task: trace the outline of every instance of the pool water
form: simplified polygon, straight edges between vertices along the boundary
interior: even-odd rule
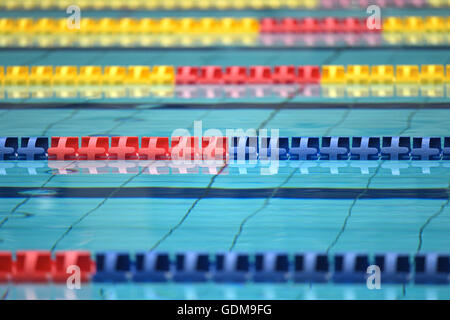
[[[230,165],[223,174],[215,175],[200,169],[189,173],[145,174],[132,168],[126,173],[101,172],[94,175],[79,167],[63,172],[52,169],[46,161],[5,161],[0,163],[0,188],[16,192],[14,196],[3,197],[0,202],[0,250],[14,251],[27,249],[104,251],[120,250],[132,253],[149,250],[157,250],[172,253],[195,250],[212,253],[231,250],[252,253],[272,250],[291,253],[313,251],[330,253],[347,252],[375,253],[398,252],[411,254],[449,251],[450,208],[448,195],[450,191],[450,161],[371,161],[361,170],[361,161],[310,161],[309,166],[301,168],[293,161],[280,161],[276,174],[261,174],[264,164]],[[290,109],[284,99],[272,99],[273,106],[230,108],[218,103],[235,102],[227,98],[192,101],[160,98],[127,105],[128,100],[117,101],[114,108],[85,104],[89,102],[112,103],[105,98],[95,101],[79,98],[59,106],[50,105],[58,99],[37,100],[30,98],[3,102],[0,106],[1,136],[171,136],[175,129],[186,129],[194,134],[195,122],[200,120],[203,132],[209,129],[279,129],[279,136],[373,136],[448,137],[450,113],[445,96],[438,100],[446,106],[437,108],[425,96],[406,99],[411,105],[407,107],[401,105],[402,99],[344,98],[331,101],[342,103],[331,108],[298,107]],[[86,50],[0,50],[1,65],[213,65],[227,65],[348,64],[450,64],[450,57],[446,49],[380,49],[369,50],[358,49],[282,50],[267,49],[234,51],[220,50]],[[0,297],[4,299],[450,299],[450,287],[435,285],[382,285],[381,290],[369,290],[365,285],[335,284],[219,284],[215,283],[197,284],[108,284],[90,283],[76,291],[60,285],[0,285]],[[196,197],[179,191],[175,196],[144,197],[131,194],[126,197],[109,196],[120,189],[145,187],[218,189],[291,188],[311,188],[332,189],[335,193],[295,198],[271,196],[250,197],[244,192],[228,198]],[[348,194],[355,188],[365,194],[376,188],[410,190],[407,197],[361,197]],[[83,197],[73,195],[76,188],[102,188],[107,193]],[[439,198],[428,198],[422,194],[422,189],[438,189],[442,191]],[[387,102],[390,108],[359,107],[362,103]],[[287,102],[304,101],[299,94]],[[313,102],[331,102],[318,96]],[[194,102],[204,104],[193,108],[188,105]],[[240,101],[262,103],[250,98]],[[61,187],[68,191],[63,195],[59,194]],[[173,102],[184,106],[175,108]]]

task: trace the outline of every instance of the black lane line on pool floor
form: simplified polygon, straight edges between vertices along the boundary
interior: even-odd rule
[[[281,103],[284,109],[345,109],[349,108],[354,109],[421,109],[424,103],[396,102],[383,102],[375,103],[355,102],[341,103],[332,102],[328,103],[294,102],[264,103],[228,102],[222,103],[208,102],[192,104],[193,103],[171,103],[149,102],[143,101],[139,103],[107,102],[102,102],[96,103],[88,102],[54,103],[50,102],[46,103],[36,102],[24,103],[0,103],[0,109],[4,109],[11,110],[16,109],[20,110],[35,109],[73,109],[82,108],[83,110],[92,109],[130,109],[145,106],[152,106],[151,110],[164,109],[184,110],[199,109],[214,109],[218,110],[245,109],[277,109]],[[444,102],[426,102],[427,109],[450,109],[450,103]]]
[[[154,250],[178,228],[179,228],[188,217],[190,213],[194,210],[196,206],[207,194],[208,196],[213,184],[218,176],[229,166],[226,163],[210,180],[207,186],[205,191],[196,199],[192,205],[183,216],[181,220],[174,226],[150,248],[150,250]],[[282,102],[279,103],[268,116],[268,117],[261,122],[256,130],[257,135],[259,135],[259,130],[269,123],[283,108],[283,106],[293,99],[301,92],[302,88],[299,88],[289,96]],[[335,53],[331,56],[333,57],[337,54]]]
[[[346,228],[349,220],[352,215],[354,207],[359,199],[364,199],[369,189],[371,182],[375,177],[378,173],[381,167],[385,160],[382,160],[379,164],[375,171],[369,178],[365,187],[360,194],[356,195],[348,210],[348,211],[343,223],[336,236],[327,248],[326,251],[327,255],[330,252],[340,239]],[[412,111],[409,115],[406,121],[406,127],[399,132],[399,136],[411,128],[412,120],[415,115],[423,108],[424,104],[423,103],[420,107]]]
[[[196,188],[184,187],[124,187],[124,185],[137,176],[133,176],[118,187],[28,187],[0,187],[0,198],[24,198],[28,199],[35,198],[107,198],[127,198],[132,199],[137,198],[194,199],[198,200],[203,198],[214,199],[259,199],[263,198],[298,199],[392,199],[448,199],[448,188],[406,188],[402,189],[390,188],[307,188],[283,188],[282,186],[287,183],[286,179],[279,187],[271,188],[211,188],[213,180],[205,187]],[[292,171],[288,178],[292,177],[296,170]]]

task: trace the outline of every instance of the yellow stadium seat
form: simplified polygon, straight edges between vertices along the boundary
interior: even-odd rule
[[[404,22],[402,18],[396,17],[389,17],[383,20],[382,27],[383,32],[400,32],[404,31]]]
[[[43,18],[36,21],[33,28],[33,32],[41,34],[46,34],[53,33],[56,31],[58,24],[57,26],[57,21],[54,19],[47,18]]]
[[[139,24],[137,20],[135,19],[127,18],[123,18],[118,21],[118,31],[121,33],[137,33],[138,31]]]
[[[345,83],[346,79],[345,74],[345,67],[341,65],[324,65],[326,66],[322,66],[322,73],[321,82],[325,84]]]
[[[0,34],[6,34],[15,31],[14,21],[13,19],[5,18],[1,18],[0,21]]]
[[[126,76],[127,71],[126,67],[122,66],[106,66],[105,68],[104,66],[103,79],[103,83],[110,84],[123,84],[124,81]]]
[[[6,70],[5,83],[5,84],[12,85],[26,85],[28,82],[29,73],[29,69],[28,66],[8,66]]]
[[[198,32],[200,29],[199,21],[193,18],[183,18],[181,19],[180,19],[178,28],[180,33],[186,34]]]
[[[258,33],[259,31],[259,22],[257,19],[251,18],[242,18],[240,22],[242,32],[245,33]]]
[[[76,66],[56,66],[55,69],[53,77],[53,84],[55,85],[59,85],[76,84],[78,76],[78,71]]]
[[[370,79],[369,65],[348,65],[347,67],[346,78],[346,82],[349,84],[365,84],[369,83]]]
[[[129,66],[125,80],[126,83],[131,84],[146,84],[150,83],[151,77],[150,79],[151,70],[149,66]]]
[[[404,32],[421,32],[425,31],[424,26],[424,22],[422,18],[423,17],[419,17],[411,16],[410,17],[406,17],[404,21]]]
[[[99,66],[81,66],[79,70],[78,79],[77,77],[78,83],[78,84],[85,85],[96,85],[101,84],[102,78],[102,68]]]
[[[392,65],[376,65],[371,67],[371,83],[376,84],[389,84],[393,83],[394,79],[394,69]]]
[[[144,34],[156,33],[158,29],[158,23],[156,20],[149,18],[142,18],[144,19],[140,19],[138,23],[138,32]]]
[[[321,0],[303,0],[303,6],[308,9],[313,9],[318,7],[319,5],[319,1]]]
[[[184,0],[179,2],[179,5],[181,9],[187,10],[195,8],[195,1],[193,0]]]
[[[420,81],[419,66],[415,65],[399,65],[397,66],[396,67],[396,74],[395,79],[396,83],[417,83]]]
[[[425,22],[425,28],[424,26],[425,31],[430,32],[445,32],[447,29],[446,21],[444,17],[434,16],[428,16],[430,17],[426,17]]]
[[[179,28],[179,21],[173,18],[164,18],[160,20],[158,26],[158,31],[161,33],[173,33],[178,32]]]
[[[80,29],[72,29],[75,30],[77,32],[79,32],[85,34],[97,33],[99,32],[99,28],[98,23],[97,21],[91,18],[82,18],[80,21]]]
[[[231,18],[222,18],[224,19],[220,19],[220,33],[238,33],[242,32],[241,25],[239,19]]]
[[[442,65],[422,65],[421,68],[420,79],[421,83],[428,84],[432,83],[437,84],[443,83],[445,79],[445,75],[444,66]]]
[[[29,84],[32,85],[49,85],[52,83],[53,71],[53,67],[51,66],[33,66],[32,65],[31,70],[29,77]]]
[[[172,66],[154,66],[151,72],[151,77],[150,75],[151,82],[152,84],[163,85],[171,85],[175,83],[175,74],[174,67]]]
[[[433,7],[438,7],[436,8],[444,7],[446,4],[448,7],[448,0],[427,0],[428,4]]]
[[[200,25],[199,32],[206,33],[214,33],[220,30],[221,26],[219,21],[217,19],[211,18],[201,18],[199,22]]]
[[[103,18],[97,21],[97,25],[98,25],[96,33],[99,32],[105,34],[110,34],[115,33],[117,32],[119,28],[117,19],[109,18]]]
[[[15,32],[24,33],[32,33],[34,24],[34,22],[32,19],[28,18],[20,18],[16,20],[16,24],[14,28],[17,31]]]

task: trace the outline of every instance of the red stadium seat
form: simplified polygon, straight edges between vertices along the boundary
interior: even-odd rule
[[[301,32],[306,33],[316,33],[321,32],[321,27],[319,23],[319,19],[315,18],[308,17],[308,18],[301,19],[300,22]]]
[[[86,251],[66,251],[64,252],[57,252],[55,256],[55,260],[53,266],[52,274],[52,278],[54,282],[66,282],[68,278],[72,275],[74,271],[69,267],[74,266],[79,267],[80,273],[80,282],[86,282],[90,280],[95,271],[95,262],[91,258],[90,252]]]
[[[199,141],[198,137],[180,136],[182,137],[172,137],[171,142],[171,160],[191,160],[200,159],[199,145]]]
[[[295,66],[274,66],[274,71],[272,75],[273,82],[279,84],[291,84],[296,82],[296,78],[297,78],[295,70]]]
[[[283,18],[281,21],[281,27],[280,25],[281,32],[286,33],[297,33],[301,32],[301,25],[299,20],[295,18]]]
[[[228,157],[228,141],[227,137],[202,137],[202,156],[203,160],[226,160]]]
[[[320,78],[321,78],[319,66],[302,66],[298,67],[298,75],[297,82],[303,84],[316,84],[320,83]]]
[[[111,137],[111,146],[108,151],[109,159],[114,160],[138,160],[139,141],[139,137],[131,137],[124,136],[120,137]]]
[[[246,67],[238,66],[231,66],[226,68],[225,73],[223,76],[224,82],[224,83],[229,84],[243,84],[247,82],[248,78],[247,72],[247,68]]]
[[[109,148],[109,137],[81,137],[81,146],[78,150],[78,160],[103,160],[107,159],[107,152]]]
[[[11,279],[13,270],[13,265],[12,256],[11,252],[5,251],[0,251],[0,283],[8,282]]]
[[[139,158],[142,160],[166,160],[170,159],[169,146],[169,137],[141,137],[141,147],[139,150]]]
[[[201,68],[201,74],[199,80],[198,78],[198,83],[203,84],[222,84],[223,80],[222,67],[218,66],[204,66],[202,67]]]
[[[199,69],[198,67],[188,66],[177,67],[176,80],[176,84],[196,84],[198,80],[199,76]]]
[[[251,67],[250,68],[250,76],[248,80],[248,83],[253,84],[268,84],[273,83],[272,76],[271,68],[268,66],[253,66]]]
[[[276,33],[281,32],[281,26],[276,18],[264,18],[260,20],[260,32],[263,33]]]
[[[51,137],[51,146],[48,150],[48,160],[58,160],[62,161],[67,160],[77,160],[77,153],[79,146],[79,137]]]
[[[13,280],[16,282],[49,282],[51,278],[52,265],[51,252],[49,251],[17,251],[16,256],[16,260],[13,271]]]

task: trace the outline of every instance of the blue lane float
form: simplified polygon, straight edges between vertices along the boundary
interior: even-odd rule
[[[359,160],[403,160],[427,161],[450,160],[450,137],[410,137],[404,136],[364,137],[360,136],[354,137],[307,137],[295,136],[291,138],[287,137],[272,137],[238,136],[228,138],[230,160],[328,160],[332,161]],[[23,160],[48,160],[48,151],[51,138],[47,137],[0,137],[0,161]],[[196,145],[195,149],[201,147]]]
[[[323,283],[332,282],[342,284],[348,283],[364,285],[374,269],[368,269],[375,266],[380,270],[380,283],[396,284],[406,284],[412,282],[416,284],[429,284],[446,285],[450,284],[450,254],[438,253],[428,253],[413,255],[391,252],[375,254],[371,255],[351,252],[328,255],[326,253],[314,252],[296,253],[292,254],[281,252],[263,252],[252,254],[240,252],[221,252],[214,254],[190,251],[173,254],[152,251],[136,253],[133,258],[129,253],[108,251],[96,253],[96,272],[93,277],[93,282],[170,282],[193,283],[201,282],[238,283],[250,282],[259,283],[282,283],[286,282],[305,283]]]

